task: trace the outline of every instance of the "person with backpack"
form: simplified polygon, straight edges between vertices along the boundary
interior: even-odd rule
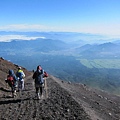
[[[18,78],[18,91],[23,90],[24,90],[24,82],[25,74],[20,66],[19,68],[18,66],[18,70],[16,74],[16,75]]]
[[[37,67],[37,69],[34,73],[32,78],[35,79],[35,86],[37,98],[40,99],[40,96],[42,99],[43,95],[44,81],[44,72],[45,72],[39,64]],[[40,94],[39,92],[40,89]]]
[[[13,70],[10,69],[8,75],[7,74],[7,79],[5,80],[6,84],[7,82],[10,87],[11,87],[12,97],[15,97],[16,95],[16,91],[17,83],[17,79],[16,75],[15,75]]]

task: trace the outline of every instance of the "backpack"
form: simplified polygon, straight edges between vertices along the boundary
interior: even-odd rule
[[[14,79],[13,76],[9,75],[7,77],[7,82],[13,84],[14,84],[14,80],[13,82]]]
[[[22,80],[24,76],[23,75],[23,71],[21,70],[20,69],[17,73],[17,77],[19,77],[19,80]]]
[[[36,71],[36,74],[35,83],[38,84],[42,85],[44,82],[43,76],[44,74],[43,75],[44,71],[42,70],[38,71]]]
[[[48,73],[44,71],[44,76],[42,77],[48,77]]]

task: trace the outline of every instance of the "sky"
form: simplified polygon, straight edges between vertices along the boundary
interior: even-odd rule
[[[46,32],[50,31],[75,32],[85,33],[100,34],[115,37],[120,37],[120,0],[1,0],[0,3],[0,31],[42,31]]]

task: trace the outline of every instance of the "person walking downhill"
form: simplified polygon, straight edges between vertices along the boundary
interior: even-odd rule
[[[16,95],[16,91],[17,83],[17,79],[16,75],[15,75],[13,70],[10,69],[8,73],[7,78],[5,81],[7,83],[9,83],[7,84],[11,87],[12,97],[15,97]]]
[[[18,78],[18,91],[24,90],[24,82],[25,74],[20,66],[19,68],[18,66],[18,70],[16,74],[16,75]]]
[[[44,77],[43,79],[44,75],[44,71],[40,65],[39,66],[38,64],[37,69],[34,73],[32,78],[35,79],[35,86],[37,98],[40,99],[40,96],[42,98],[43,97],[43,93],[44,81]],[[39,92],[40,89],[40,94]]]

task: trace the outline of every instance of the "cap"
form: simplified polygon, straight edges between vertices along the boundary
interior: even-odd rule
[[[20,65],[18,68],[19,69],[21,69]]]

